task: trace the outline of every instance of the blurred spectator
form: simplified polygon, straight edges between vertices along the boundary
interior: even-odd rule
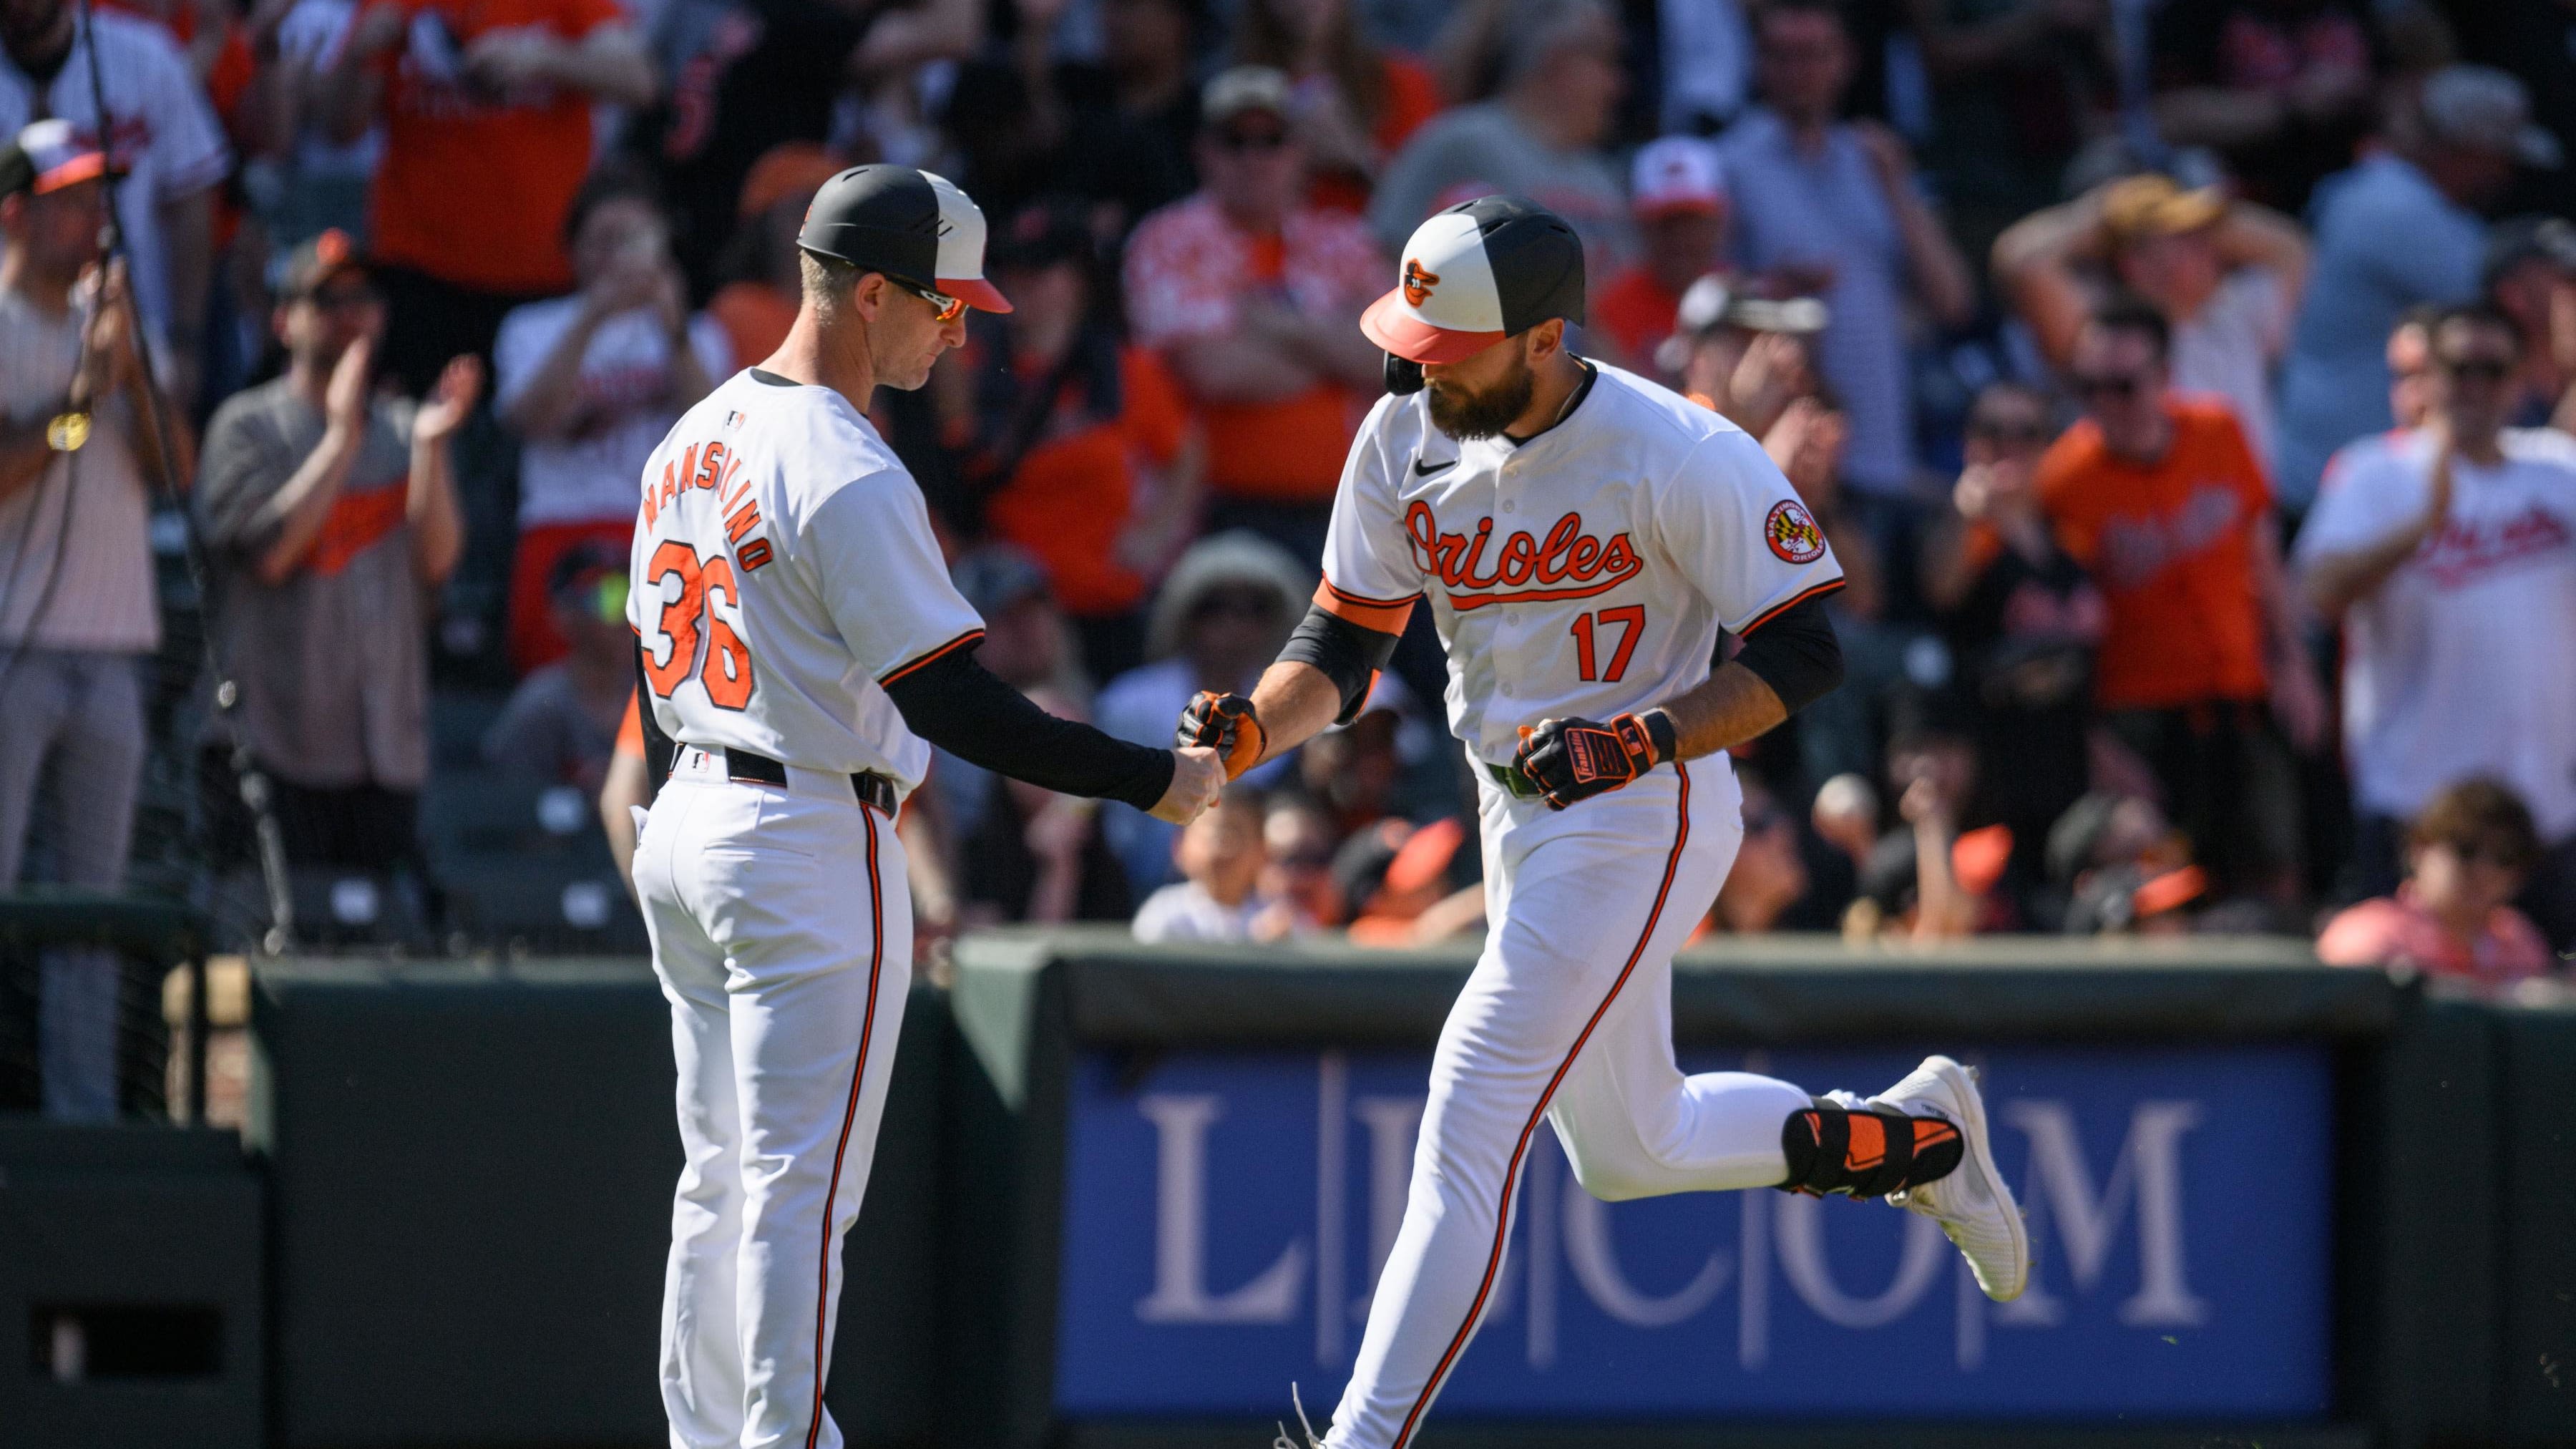
[[[1296,787],[1303,797],[1325,812],[1336,838],[1345,838],[1380,819],[1402,813],[1397,797],[1403,785],[1406,761],[1400,743],[1412,698],[1402,682],[1390,672],[1379,674],[1361,711],[1348,725],[1331,726],[1311,738],[1296,754]]]
[[[557,658],[566,645],[553,626],[545,589],[556,558],[580,541],[598,541],[623,553],[631,536],[640,470],[678,415],[732,370],[722,329],[713,319],[687,311],[685,283],[669,252],[665,223],[650,191],[632,174],[605,170],[584,186],[565,218],[578,292],[513,309],[503,321],[495,346],[495,406],[502,421],[522,438],[517,543],[509,596],[509,655],[521,673]]]
[[[2161,312],[2135,301],[2107,304],[2081,329],[2070,374],[2088,414],[2051,447],[2039,465],[2038,493],[2066,551],[2101,587],[2108,616],[2097,661],[2095,696],[2113,733],[2148,766],[2224,895],[2259,894],[2285,906],[2296,898],[2299,817],[2294,778],[2273,719],[2301,751],[2320,739],[2325,705],[2306,659],[2298,609],[2283,580],[2269,490],[2234,418],[2220,400],[2178,397],[2169,391],[2167,327]]]
[[[2015,889],[2026,892],[2044,882],[2046,832],[2088,787],[2093,657],[2107,624],[2105,599],[2052,533],[2035,484],[2037,465],[2053,434],[2044,399],[2028,388],[2002,382],[1981,391],[1966,420],[1966,467],[1953,492],[1955,515],[1931,534],[1924,573],[1928,600],[1942,617],[1963,690],[1976,716],[1981,814],[2011,827]]]
[[[1201,98],[1193,78],[1200,37],[1210,22],[1206,0],[1097,0],[1102,51],[1098,68],[1051,66],[1044,40],[1052,35],[1052,25],[1030,27],[1052,8],[1043,4],[1034,12],[1022,1],[1023,46],[1036,59],[1030,68],[1042,116],[1062,112],[1064,167],[1074,191],[1112,205],[1116,231],[1126,231],[1147,215],[1191,195],[1201,184],[1193,148],[1202,130]]]
[[[2564,144],[2576,144],[2576,9],[2560,0],[2436,0],[2443,19],[2456,31],[2461,59],[2510,72],[2520,79],[2533,101],[2534,118]],[[2576,217],[2576,169],[2562,167],[2524,173],[2511,193],[2512,210]]]
[[[2485,230],[2475,211],[2509,185],[2515,164],[2556,165],[2556,139],[2528,123],[2528,99],[2510,75],[2480,67],[2454,66],[2435,73],[2390,137],[2390,146],[2320,185],[2312,214],[2316,262],[2281,378],[2277,483],[2285,506],[2303,512],[2329,456],[2348,441],[2389,427],[2383,342],[2402,313],[2419,303],[2460,303],[2476,295]]]
[[[1887,693],[1908,676],[1909,645],[1920,635],[1888,622],[1885,556],[1842,485],[1848,426],[1843,414],[1815,397],[1799,397],[1761,438],[1764,450],[1798,493],[1844,570],[1845,586],[1824,601],[1844,658],[1844,684],[1801,711],[1796,740],[1806,779],[1821,780],[1843,773],[1872,771],[1877,762],[1877,721]]]
[[[2184,922],[2176,913],[2207,892],[2207,874],[2191,864],[2188,850],[2154,802],[2139,796],[2096,791],[2077,800],[2052,826],[2046,841],[2051,890],[2048,905],[2063,933],[2082,935],[2127,933],[2142,927],[2158,932]]]
[[[1445,207],[1490,193],[1509,193],[1533,199],[1568,220],[1585,242],[1589,276],[1608,277],[1635,252],[1635,241],[1618,177],[1599,149],[1609,138],[1625,83],[1618,20],[1604,0],[1509,0],[1502,90],[1496,98],[1447,112],[1423,127],[1386,169],[1370,207],[1370,225],[1387,251],[1398,251],[1423,219]]]
[[[2359,822],[2357,861],[2362,891],[2380,895],[2393,883],[2401,821],[2427,808],[2439,791],[2471,775],[2499,776],[2526,802],[2549,851],[2521,865],[2536,872],[2532,907],[2553,940],[2576,940],[2576,625],[2576,442],[2556,431],[2505,429],[2521,340],[2502,313],[2469,307],[2445,314],[2434,329],[2425,426],[2353,446],[2340,456],[2298,542],[2307,592],[2322,612],[2342,620],[2345,645],[2344,728]]]
[[[357,0],[295,0],[280,13],[274,3],[256,8],[255,22],[274,16],[276,58],[266,72],[272,88],[268,148],[281,162],[280,194],[265,212],[276,229],[274,242],[291,246],[329,229],[364,238],[371,178],[382,159],[384,140],[381,122],[346,141],[336,140],[320,107],[322,78],[332,65],[358,12]]]
[[[367,0],[319,88],[332,140],[354,143],[381,119],[387,139],[372,198],[369,238],[391,310],[383,366],[413,394],[423,393],[453,355],[491,353],[505,313],[520,303],[561,291],[578,280],[565,246],[574,229],[565,222],[593,158],[593,103],[645,106],[655,95],[654,70],[615,0],[515,0],[470,4],[460,0]]]
[[[1710,911],[1705,928],[1711,933],[1758,934],[1782,928],[1785,916],[1810,890],[1810,877],[1802,859],[1796,823],[1756,780],[1743,781],[1743,834],[1732,865]]]
[[[1272,797],[1264,823],[1265,863],[1259,890],[1268,897],[1287,902],[1303,921],[1322,928],[1341,924],[1346,912],[1330,870],[1339,839],[1322,809],[1311,802],[1284,796]]]
[[[627,126],[623,144],[632,158],[653,168],[677,222],[672,249],[701,291],[722,284],[727,238],[789,189],[776,175],[779,156],[816,154],[834,127],[834,110],[851,83],[853,64],[875,11],[817,0],[663,0],[646,37],[652,63],[666,81],[660,100]],[[768,192],[763,206],[751,206],[756,189]],[[750,260],[759,272],[769,260],[766,253]],[[764,352],[739,355],[746,364],[768,355]]]
[[[1279,69],[1292,79],[1291,116],[1311,169],[1310,200],[1318,207],[1364,212],[1379,171],[1418,129],[1443,107],[1440,92],[1428,69],[1410,57],[1375,44],[1364,32],[1350,0],[1246,0],[1238,15],[1234,58],[1238,63]]]
[[[1383,357],[1353,325],[1361,309],[1384,289],[1388,271],[1357,220],[1304,204],[1301,149],[1288,129],[1289,85],[1282,72],[1237,66],[1208,83],[1198,154],[1205,190],[1146,219],[1129,241],[1125,262],[1130,333],[1137,344],[1159,351],[1200,407],[1206,428],[1211,529],[1249,528],[1276,540],[1300,561],[1319,560],[1332,499],[1359,412],[1379,388]]]
[[[1118,859],[1103,840],[1096,801],[1054,793],[1026,782],[995,774],[980,824],[963,842],[962,923],[1099,921],[1127,922],[1136,901]],[[1068,698],[1051,690],[1030,690],[1031,700],[1062,718],[1082,720],[1085,714]]]
[[[1831,316],[1817,348],[1817,365],[1851,423],[1843,478],[1865,500],[1906,498],[1914,490],[1913,431],[1906,324],[1909,305],[1943,328],[1964,325],[1975,308],[1975,285],[1967,266],[1920,191],[1903,140],[1880,123],[1838,119],[1853,72],[1852,44],[1839,11],[1825,0],[1773,0],[1754,14],[1761,104],[1721,139],[1732,195],[1737,260],[1795,293],[1823,297]],[[1902,528],[1872,529],[1894,547]]]
[[[2407,831],[2405,881],[2390,895],[2367,900],[2335,915],[2317,940],[2318,957],[2329,964],[2352,966],[2401,966],[2494,987],[2556,971],[2557,958],[2532,922],[2510,904],[2537,860],[2539,843],[2531,816],[2511,790],[2491,779],[2467,778],[2430,798]]]
[[[1735,120],[1748,103],[1752,53],[1745,0],[1657,0],[1655,12],[1660,63],[1660,131],[1707,136],[1717,134]]]
[[[2481,271],[2481,292],[2488,302],[2512,321],[2524,340],[2509,422],[2516,426],[2576,425],[2576,225],[2563,218],[2524,216],[2498,223],[2491,231]]]
[[[1007,542],[990,542],[961,555],[951,567],[952,580],[986,626],[985,636],[974,649],[977,662],[1023,693],[1046,689],[1081,706],[1091,701],[1095,690],[1079,659],[1070,625],[1050,592],[1043,566],[1029,552]],[[940,801],[943,821],[956,838],[974,833],[991,794],[991,772],[934,746],[931,780]]]
[[[2383,353],[2390,377],[2388,400],[2394,426],[2401,431],[2420,427],[2425,419],[2432,327],[2445,309],[2421,303],[2402,314],[2390,332]],[[2360,447],[2377,440],[2367,437],[2347,447]]]
[[[1288,901],[1267,897],[1259,890],[1267,864],[1263,797],[1257,789],[1238,784],[1228,788],[1214,805],[1180,830],[1175,846],[1175,862],[1182,878],[1153,892],[1138,909],[1131,928],[1139,941],[1241,944],[1273,942],[1299,932],[1302,924]]]
[[[2085,318],[2104,289],[2088,283],[2080,269],[2088,262],[2104,263],[2117,285],[2157,306],[2171,327],[2173,385],[2178,391],[2214,393],[2227,399],[2259,461],[2268,465],[2275,449],[2270,370],[2286,348],[2308,265],[2308,245],[2288,217],[2250,203],[2232,202],[2215,186],[2185,192],[2161,174],[2124,178],[2018,222],[1999,239],[1994,250],[1996,275],[2052,365],[2065,368]]]
[[[1105,732],[1135,742],[1168,749],[1180,713],[1200,690],[1248,693],[1304,613],[1313,574],[1274,544],[1244,531],[1204,538],[1184,553],[1154,601],[1145,654],[1153,661],[1109,682],[1097,701],[1098,724]],[[1139,893],[1152,890],[1169,878],[1174,828],[1130,807],[1114,803],[1103,806],[1104,829]],[[1288,766],[1275,760],[1243,778],[1264,786],[1276,781]]]
[[[1818,392],[1810,355],[1813,339],[1828,321],[1828,309],[1810,297],[1774,301],[1743,295],[1730,279],[1713,273],[1694,282],[1682,294],[1674,319],[1674,334],[1655,350],[1656,366],[1690,400],[1720,413],[1755,438],[1766,438],[1795,401]]]
[[[639,826],[634,811],[649,807],[655,792],[642,734],[639,701],[630,689],[598,800],[600,819],[620,878],[633,893],[632,867]]]
[[[1425,945],[1481,928],[1485,914],[1482,883],[1453,886],[1452,875],[1470,838],[1467,827],[1457,818],[1445,818],[1417,827],[1398,820],[1385,820],[1352,837],[1335,860],[1335,873],[1346,900],[1354,904],[1348,935],[1353,944],[1390,947]]]
[[[1946,696],[1918,692],[1904,697],[1887,751],[1887,772],[1904,826],[1879,839],[1862,867],[1858,897],[1844,915],[1842,929],[1847,938],[1941,939],[2009,928],[2017,922],[2009,900],[1998,892],[2013,844],[2010,827],[1990,823],[1962,832],[1978,787],[1977,749],[1965,714]]]
[[[2119,104],[2112,4],[2106,0],[1902,0],[1929,82],[1933,129],[1923,148],[1923,165],[1936,179],[1954,232],[1975,255],[2011,222],[2059,197],[2061,177],[2080,147],[2110,125]]]
[[[1695,137],[1665,137],[1640,148],[1632,166],[1631,210],[1643,242],[1641,260],[1610,278],[1591,301],[1591,337],[1606,344],[1601,353],[1621,366],[1652,375],[1658,347],[1674,333],[1682,296],[1699,278],[1722,271],[1730,202],[1715,146]]]
[[[124,173],[115,194],[140,311],[155,343],[164,392],[185,411],[194,407],[203,354],[205,322],[215,255],[213,193],[231,165],[223,131],[195,75],[167,29],[152,21],[106,9],[84,22],[76,0],[13,0],[0,10],[0,135],[15,135],[31,122],[59,117],[80,130],[81,144],[99,147],[101,98],[91,85],[94,74],[108,86],[103,107],[115,121],[106,148]],[[95,66],[89,48],[93,23],[97,48]]]
[[[1122,673],[1143,661],[1145,593],[1185,545],[1197,522],[1206,456],[1179,387],[1155,352],[1119,340],[1114,313],[1102,297],[1092,238],[1078,205],[1069,201],[1035,204],[1010,221],[994,239],[988,264],[1015,310],[976,326],[954,365],[967,374],[946,431],[964,441],[962,471],[983,499],[984,520],[992,535],[1025,550],[1044,566],[1051,594],[1079,629],[1085,666],[1098,678]]]
[[[0,594],[0,729],[9,743],[0,772],[0,894],[18,890],[32,847],[61,885],[106,892],[121,888],[147,746],[142,674],[161,637],[145,523],[151,487],[136,460],[151,456],[143,408],[156,406],[129,329],[133,312],[123,267],[99,269],[106,159],[65,120],[29,125],[0,157],[0,553],[12,561]],[[44,952],[38,978],[38,1066],[43,1108],[57,1120],[108,1121],[116,1117],[120,963],[112,952]]]
[[[482,372],[470,354],[452,361],[426,405],[375,392],[377,348],[388,318],[368,267],[341,232],[324,232],[291,256],[273,325],[289,359],[283,377],[227,399],[209,425],[195,509],[208,550],[216,646],[240,692],[235,709],[213,717],[207,775],[231,780],[225,720],[237,722],[252,758],[265,774],[289,861],[384,871],[417,858],[416,806],[428,769],[428,607],[466,544],[449,442],[477,399]],[[234,818],[228,850],[247,851],[246,826],[226,803],[217,818]]]
[[[2300,213],[2318,179],[2349,164],[2372,121],[2373,51],[2366,0],[2168,0],[2153,16],[2152,45],[2157,130],[2172,145],[2216,148],[2252,199],[2289,213]]]
[[[796,316],[801,289],[800,252],[795,241],[806,211],[820,186],[844,168],[840,159],[819,145],[787,142],[762,155],[741,183],[736,234],[715,265],[724,282],[708,300],[705,313],[723,329],[731,362],[737,368],[759,365],[783,343]]]
[[[483,736],[480,747],[485,763],[551,783],[567,783],[596,794],[604,780],[622,718],[634,697],[634,636],[625,620],[628,557],[596,542],[583,542],[559,555],[550,573],[546,592],[556,631],[570,646],[563,656],[531,672],[512,693],[504,709]]]

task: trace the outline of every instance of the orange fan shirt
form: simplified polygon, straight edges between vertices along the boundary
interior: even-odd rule
[[[1137,460],[1166,465],[1181,451],[1189,417],[1177,383],[1153,352],[1129,345],[1120,354],[1121,409],[1115,419],[1063,421],[1079,410],[1069,403],[1059,411],[1059,431],[1030,448],[1008,481],[985,505],[986,525],[997,535],[1029,551],[1045,567],[1058,601],[1073,615],[1090,618],[1116,616],[1142,601],[1147,582],[1115,558],[1115,544],[1133,510]]]
[[[2230,409],[2218,399],[2176,397],[2166,404],[2175,432],[2164,457],[2149,465],[2114,456],[2089,418],[2069,429],[2043,456],[2036,481],[2042,504],[2067,552],[2085,568],[2106,597],[2108,621],[2097,659],[2097,699],[2105,709],[2170,707],[2211,700],[2261,700],[2267,691],[2262,605],[2257,586],[2253,537],[2272,503],[2268,485]]]
[[[1614,276],[1592,304],[1592,323],[1615,343],[1626,367],[1653,376],[1655,350],[1673,333],[1681,296],[1665,289],[1644,267],[1632,267]]]
[[[488,32],[537,27],[574,42],[624,17],[614,0],[379,0],[400,7],[413,21],[404,43],[386,57],[385,150],[373,191],[372,250],[379,261],[411,267],[458,286],[499,294],[559,293],[573,282],[561,235],[572,198],[589,170],[593,153],[592,104],[580,91],[553,88],[497,98],[469,92],[451,73],[455,57]],[[442,25],[453,46],[428,41]]]

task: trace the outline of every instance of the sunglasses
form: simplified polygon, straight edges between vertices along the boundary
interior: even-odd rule
[[[964,299],[947,295],[907,281],[896,280],[895,284],[928,302],[934,309],[935,321],[944,324],[954,321],[965,311],[967,305]]]
[[[2507,362],[2491,359],[2466,359],[2462,360],[2442,360],[2435,364],[2442,373],[2455,380],[2494,383],[2501,382],[2510,374],[2511,366]]]
[[[1218,133],[1215,143],[1223,150],[1235,153],[1264,153],[1277,151],[1287,144],[1288,138],[1284,131],[1264,130],[1247,131],[1229,130]]]
[[[2142,381],[2137,375],[2106,374],[2094,376],[2078,376],[2071,379],[2073,391],[2088,400],[2098,398],[2123,400],[2135,397],[2141,391]]]

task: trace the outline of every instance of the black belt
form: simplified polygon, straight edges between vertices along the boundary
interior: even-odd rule
[[[786,768],[781,762],[740,748],[721,747],[708,753],[722,754],[729,780],[785,787],[788,783]],[[848,776],[857,800],[891,818],[896,812],[897,789],[889,777],[873,772],[858,772]]]
[[[1541,798],[1544,794],[1540,787],[1516,765],[1495,765],[1488,763],[1484,766],[1495,782],[1513,796],[1521,798]]]

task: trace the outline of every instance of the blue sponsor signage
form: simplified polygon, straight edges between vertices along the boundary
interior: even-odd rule
[[[1764,1415],[1957,1418],[2298,1419],[2325,1413],[2329,1385],[2330,1073],[2322,1046],[2006,1049],[1971,1056],[1983,1067],[1999,1165],[2024,1203],[2039,1264],[2028,1293],[2011,1305],[1987,1302],[1932,1222],[1879,1205],[1757,1191],[1604,1204],[1582,1192],[1548,1129],[1535,1140],[1500,1300],[1440,1401],[1442,1415],[1630,1419]],[[1293,1380],[1321,1419],[1349,1373],[1374,1281],[1399,1224],[1429,1068],[1424,1055],[1302,1052],[1083,1057],[1072,1094],[1055,1393],[1068,1417],[1280,1415]],[[1684,1056],[1686,1070],[1746,1066],[1808,1087],[1874,1090],[1905,1074],[1921,1054],[1871,1050]]]

